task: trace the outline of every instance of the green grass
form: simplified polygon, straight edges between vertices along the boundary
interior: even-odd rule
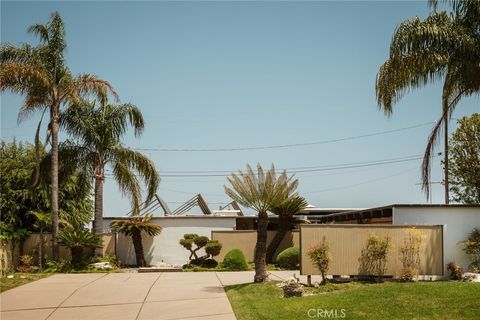
[[[343,284],[329,284],[320,288],[307,288],[305,297],[283,299],[281,289],[277,288],[275,282],[263,284],[246,284],[229,286],[225,288],[229,299],[238,320],[287,319],[318,319],[329,318],[325,315],[313,317],[308,315],[309,309],[311,315],[316,315],[316,310],[337,310],[337,318],[341,318],[341,309],[344,309],[345,319],[462,319],[480,319],[480,283],[470,283],[446,281],[432,282],[400,283],[388,282],[381,284],[365,284],[356,282]]]
[[[13,273],[14,278],[1,277],[0,280],[0,292],[3,292],[8,290],[25,284],[34,281],[50,276],[52,274],[40,273]]]

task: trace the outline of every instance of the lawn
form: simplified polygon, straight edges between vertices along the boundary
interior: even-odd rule
[[[282,293],[275,282],[264,284],[246,284],[229,286],[225,288],[229,299],[238,320],[285,319],[322,319],[326,318],[363,319],[480,319],[480,284],[472,283],[445,281],[433,282],[402,283],[364,284],[360,283],[338,284],[330,284],[319,289],[307,288],[307,296],[300,298],[282,298]]]
[[[0,280],[0,292],[4,292],[5,291],[25,284],[34,281],[50,276],[52,274],[40,273],[15,273],[13,278],[1,277]]]

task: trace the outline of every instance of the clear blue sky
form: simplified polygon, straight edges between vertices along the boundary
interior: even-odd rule
[[[65,21],[68,45],[68,63],[73,73],[92,72],[112,83],[124,102],[131,102],[140,107],[146,120],[146,130],[141,139],[125,138],[125,145],[137,148],[213,148],[262,146],[300,143],[356,136],[433,122],[420,128],[360,139],[332,143],[290,148],[225,152],[147,152],[154,161],[161,174],[173,171],[237,170],[249,163],[275,164],[277,168],[337,165],[422,154],[434,120],[440,116],[441,85],[432,85],[408,95],[396,106],[393,116],[389,118],[377,110],[374,85],[377,69],[387,57],[392,34],[398,22],[416,15],[424,18],[428,13],[427,1],[403,2],[76,2],[9,2],[1,1],[1,41],[16,44],[35,41],[25,30],[30,24],[47,22],[51,12],[58,10]],[[298,174],[300,191],[311,204],[324,207],[367,207],[398,203],[424,203],[425,199],[420,189],[420,160],[379,166]],[[213,208],[228,200],[223,191],[225,177],[173,177],[163,176],[159,193],[173,208],[197,193],[202,193]],[[4,94],[1,98],[1,138],[32,141],[38,116],[16,126],[16,116],[22,100],[19,96]],[[114,181],[107,178],[105,201],[105,216],[121,215],[129,210],[128,200],[121,198]],[[456,118],[480,111],[478,97],[463,100],[454,114]],[[442,186],[433,185],[434,202],[443,202]],[[433,173],[433,181],[441,181],[441,169],[436,158]]]

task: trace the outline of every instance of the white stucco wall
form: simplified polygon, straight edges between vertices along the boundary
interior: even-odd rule
[[[446,276],[446,264],[452,261],[455,261],[463,266],[466,271],[470,262],[465,254],[462,250],[462,246],[459,242],[465,240],[474,227],[480,228],[480,208],[468,207],[394,207],[393,212],[393,224],[400,225],[408,224],[417,225],[423,224],[426,225],[444,225],[444,271]]]
[[[157,236],[152,238],[146,235],[143,236],[143,243],[145,256],[147,264],[154,265],[158,262],[164,262],[175,265],[182,265],[188,262],[189,252],[178,243],[185,233],[194,233],[211,238],[211,230],[234,230],[236,222],[236,217],[208,217],[202,216],[198,217],[184,216],[180,217],[156,217],[151,220],[162,227],[162,232]],[[120,260],[122,264],[131,265],[135,265],[135,254],[131,238],[122,235],[118,235],[117,242],[117,256]],[[112,220],[106,219],[104,221],[105,228],[109,230],[109,225]]]

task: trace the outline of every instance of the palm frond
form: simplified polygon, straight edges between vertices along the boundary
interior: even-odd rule
[[[62,98],[66,98],[70,100],[71,103],[75,104],[79,102],[79,97],[84,97],[93,96],[97,99],[103,103],[107,103],[106,102],[110,93],[116,101],[120,101],[118,95],[110,83],[95,76],[90,74],[82,74],[75,77],[68,88],[65,88],[65,92]]]

